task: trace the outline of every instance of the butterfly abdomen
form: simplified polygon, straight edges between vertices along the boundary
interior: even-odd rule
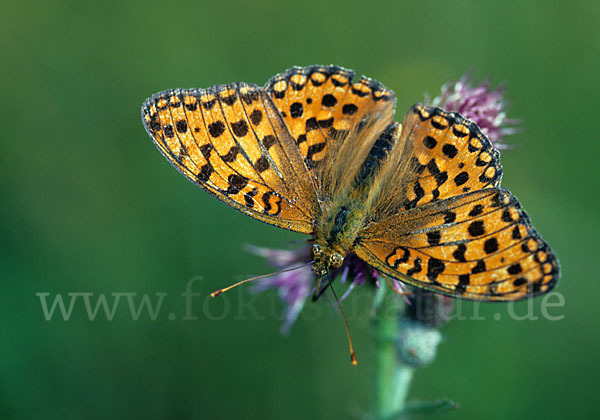
[[[386,127],[372,147],[359,172],[355,181],[355,186],[359,186],[362,184],[370,184],[370,182],[379,169],[383,160],[387,157],[388,153],[392,148],[398,138],[399,124],[395,122]]]

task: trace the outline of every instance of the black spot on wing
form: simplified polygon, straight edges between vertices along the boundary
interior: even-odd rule
[[[302,103],[298,102],[294,102],[290,107],[290,116],[293,118],[298,118],[302,116],[303,114],[303,107]]]
[[[256,162],[254,166],[259,173],[261,173],[265,171],[270,168],[270,163],[268,159],[264,156],[261,156]]]
[[[437,143],[436,139],[430,136],[426,136],[423,140],[423,143],[425,147],[429,149],[433,149],[437,144]]]
[[[337,103],[337,99],[331,94],[327,94],[325,95],[324,95],[321,102],[324,107],[331,107],[336,105]]]
[[[440,170],[434,158],[432,158],[427,165],[428,170],[433,176],[436,181],[437,185],[440,186],[447,181],[448,177],[448,173],[445,171],[440,171]],[[438,190],[438,194],[439,196],[439,192]],[[434,197],[434,199],[436,198],[438,197]]]
[[[433,282],[436,282],[437,276],[443,272],[445,268],[445,264],[441,261],[435,258],[430,258],[428,262],[427,278]]]
[[[163,131],[164,135],[168,138],[172,138],[174,137],[174,133],[173,126],[169,124],[167,124],[163,126]]]
[[[407,270],[407,275],[411,276],[417,273],[422,271],[421,263],[421,259],[420,257],[416,257],[414,260],[414,264],[413,267]]]
[[[442,149],[443,153],[449,158],[451,159],[455,157],[457,155],[458,151],[458,150],[454,145],[450,144],[444,144],[443,148]]]
[[[229,188],[224,192],[229,195],[233,195],[238,193],[249,183],[247,178],[237,174],[231,174],[228,178]]]
[[[485,232],[484,224],[482,220],[472,221],[468,228],[468,231],[470,235],[474,237],[483,235]]]
[[[413,187],[413,191],[415,194],[415,198],[412,200],[405,200],[404,204],[403,204],[405,209],[408,210],[415,207],[420,199],[424,197],[425,193],[424,189],[422,187],[418,181],[414,183]]]
[[[452,254],[455,259],[460,262],[466,262],[465,255],[466,249],[467,249],[465,244],[459,244]]]
[[[345,115],[352,115],[356,113],[358,109],[356,105],[352,104],[345,104],[342,108],[342,113]]]
[[[428,243],[430,246],[434,246],[439,244],[441,239],[441,235],[439,231],[432,231],[427,233],[427,239]]]
[[[495,252],[499,249],[499,245],[497,239],[493,237],[488,239],[484,242],[484,251],[488,254],[494,253]]]
[[[249,117],[253,125],[257,125],[260,124],[261,121],[263,116],[262,112],[260,110],[256,109],[251,113]]]
[[[486,266],[485,261],[481,260],[480,259],[472,269],[471,272],[473,274],[484,272],[487,270]]]
[[[208,129],[209,133],[213,138],[217,138],[223,134],[225,130],[225,126],[223,122],[221,121],[216,121],[208,125]]]
[[[465,184],[468,181],[469,177],[468,173],[464,171],[455,176],[454,181],[457,187],[458,186]]]
[[[456,213],[452,211],[447,211],[445,212],[444,213],[444,223],[448,224],[449,223],[453,223],[456,219]]]
[[[455,291],[459,294],[463,294],[466,290],[467,287],[470,283],[470,275],[468,274],[461,274],[463,275],[459,275],[459,282],[456,286]]]
[[[277,142],[276,137],[270,134],[263,136],[262,142],[265,147],[267,150]]]
[[[201,167],[199,172],[197,176],[197,180],[201,182],[207,182],[214,171],[214,169],[210,163],[207,163]]]
[[[240,120],[240,121],[232,123],[231,126],[233,133],[238,137],[243,137],[248,133],[249,129],[249,128],[245,120]]]
[[[224,162],[229,162],[227,163],[233,162],[236,160],[237,156],[240,151],[240,149],[237,145],[233,145],[230,149],[226,154],[221,156]]]
[[[479,204],[478,204],[474,206],[469,213],[470,218],[471,217],[475,217],[478,216],[483,213],[483,205]]]
[[[521,263],[517,263],[510,265],[507,269],[507,270],[509,274],[514,275],[518,274],[522,272],[522,268],[520,264]]]
[[[176,122],[176,127],[178,132],[182,134],[186,133],[188,129],[187,122],[184,120],[180,120]]]

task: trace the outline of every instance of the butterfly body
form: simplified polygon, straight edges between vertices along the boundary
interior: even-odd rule
[[[392,123],[386,128],[373,145],[350,187],[343,196],[332,202],[330,207],[325,210],[313,235],[318,251],[314,252],[314,246],[312,256],[314,261],[313,270],[318,275],[325,275],[329,269],[337,269],[340,265],[339,261],[353,251],[356,244],[360,242],[360,233],[369,223],[368,217],[371,212],[370,205],[376,202],[380,189],[376,187],[381,183],[377,180],[383,176],[380,172],[381,166],[393,145],[397,142],[400,132],[398,123]]]
[[[313,246],[311,255],[313,260],[313,270],[318,276],[323,276],[331,269],[335,269],[340,267],[344,259],[353,249],[356,239],[362,228],[365,210],[360,206],[360,202],[347,197],[347,199],[335,205],[329,212],[324,214],[324,223],[317,226],[313,236]]]
[[[264,87],[242,83],[215,86],[208,89],[170,90],[153,95],[142,107],[142,119],[147,131],[163,155],[190,181],[237,210],[265,223],[313,236],[313,269],[318,277],[339,266],[350,252],[385,274],[413,285],[456,297],[478,300],[501,301],[521,299],[550,291],[558,279],[559,269],[555,255],[537,233],[516,198],[499,185],[502,173],[498,152],[476,124],[458,114],[418,104],[411,108],[401,124],[393,122],[395,94],[383,85],[363,76],[355,81],[353,72],[336,66],[295,67],[270,79]]]

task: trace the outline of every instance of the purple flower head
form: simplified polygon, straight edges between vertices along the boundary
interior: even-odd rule
[[[246,245],[246,250],[251,253],[265,258],[270,265],[279,269],[288,270],[299,267],[290,271],[284,271],[269,277],[259,280],[257,285],[253,288],[253,292],[261,292],[272,288],[278,291],[279,298],[287,304],[284,314],[284,321],[281,328],[282,334],[287,334],[301,311],[307,298],[312,292],[315,282],[315,276],[309,264],[311,260],[310,255],[310,247],[303,247],[294,251],[266,248],[250,245]]]
[[[503,141],[503,137],[520,131],[515,125],[520,121],[507,118],[505,113],[506,103],[504,99],[504,87],[500,87],[495,90],[491,90],[489,80],[483,82],[474,88],[470,80],[470,75],[466,74],[457,81],[446,83],[442,88],[439,96],[428,102],[432,105],[443,108],[448,111],[457,112],[476,123],[482,131],[494,144],[498,149],[505,149],[509,147]]]
[[[311,268],[310,246],[304,246],[295,250],[287,250],[264,248],[251,245],[246,245],[246,251],[265,258],[270,265],[276,268],[290,271],[283,271],[270,277],[258,280],[258,284],[253,288],[253,292],[260,292],[270,289],[277,289],[279,297],[287,305],[284,314],[284,321],[281,328],[282,333],[287,334],[294,323],[308,298],[314,294],[317,278]],[[345,259],[341,267],[331,272],[332,279],[341,274],[341,283],[349,285],[339,300],[343,301],[355,287],[363,284],[370,280],[379,288],[379,275],[377,271],[351,253]],[[394,281],[397,288],[403,291],[405,286],[401,282]]]

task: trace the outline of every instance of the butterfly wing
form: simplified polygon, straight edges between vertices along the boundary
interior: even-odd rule
[[[294,67],[283,73],[275,76],[264,86],[280,112],[292,137],[297,143],[300,152],[312,177],[315,181],[319,199],[326,202],[338,193],[347,189],[380,133],[392,120],[396,101],[394,93],[379,83],[364,76],[355,81],[353,71],[334,66],[312,66],[308,67]]]
[[[382,187],[372,189],[379,196],[372,201],[378,203],[371,213],[378,218],[383,219],[400,211],[469,192],[500,185],[502,170],[499,159],[499,153],[475,124],[456,113],[450,113],[442,110],[417,104],[411,108],[403,122],[400,138],[383,165],[377,181]]]
[[[446,294],[476,300],[515,300],[547,292],[557,282],[559,271],[558,263],[552,252],[533,227],[515,197],[504,189],[490,188],[435,202],[399,214],[397,220],[374,226],[362,233],[360,242],[355,251],[358,256],[383,273],[402,280],[407,283]]]
[[[313,184],[295,142],[291,137],[279,112],[275,107],[269,95],[260,87],[243,83],[237,83],[224,86],[220,85],[208,89],[172,90],[161,92],[148,99],[142,107],[142,119],[148,133],[163,155],[188,179],[209,193],[242,212],[267,223],[295,231],[306,233],[312,232],[314,220],[318,218],[320,211]]]
[[[476,125],[456,114],[418,105],[413,108],[404,121],[399,142],[382,167],[381,177],[386,178],[371,221],[361,234],[354,251],[362,259],[382,272],[411,284],[450,295],[477,300],[514,300],[546,292],[552,288],[558,279],[559,269],[555,256],[533,227],[528,217],[516,199],[506,190],[499,187],[501,172],[498,153]]]

